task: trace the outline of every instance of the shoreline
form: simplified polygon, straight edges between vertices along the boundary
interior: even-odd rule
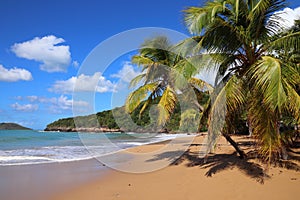
[[[158,133],[160,134],[155,134],[154,137],[151,135],[152,140],[145,142],[134,142],[128,146],[121,147],[116,144],[113,144],[119,147],[118,148],[118,149],[113,150],[113,151],[100,154],[98,154],[96,151],[94,155],[92,150],[91,152],[89,148],[83,141],[79,147],[85,148],[84,149],[89,152],[89,157],[74,158],[58,160],[51,160],[37,161],[39,162],[34,161],[30,161],[22,163],[16,163],[0,164],[0,167],[13,167],[17,166],[38,165],[49,164],[62,163],[66,163],[82,161],[86,160],[95,159],[97,160],[97,157],[103,157],[118,153],[123,151],[127,151],[129,149],[143,145],[146,145],[160,143],[166,143],[172,140],[178,138],[176,139],[187,137],[193,137],[197,135],[198,134],[174,134]],[[131,133],[127,133],[125,134],[132,135]],[[67,146],[70,147],[78,147],[76,146]],[[89,132],[89,133],[94,134],[93,132]],[[76,133],[80,134],[80,131]],[[84,134],[87,132],[83,132]],[[104,133],[102,134],[106,134],[108,133]],[[99,155],[99,156],[95,156],[95,155]],[[97,134],[99,133],[94,133]],[[132,133],[135,134],[137,133]]]
[[[51,199],[51,197],[89,183],[107,176],[112,170],[96,158],[89,158],[81,160],[60,162],[15,165],[0,166],[0,199],[4,199],[8,200],[13,199],[26,199],[30,200],[47,199]],[[159,145],[169,143],[171,139],[166,139],[162,141],[155,141],[144,145]],[[136,147],[130,147],[125,149],[122,149],[116,152],[103,155],[108,157],[112,154],[122,153],[124,151],[130,151],[130,149]],[[18,188],[17,192],[14,188]],[[30,184],[27,184],[29,180]]]
[[[299,171],[288,170],[284,168],[272,167],[266,172],[262,165],[253,159],[241,160],[235,155],[234,149],[221,137],[216,149],[216,154],[211,154],[205,163],[198,156],[199,151],[203,145],[204,135],[198,135],[195,139],[185,154],[169,165],[161,169],[145,173],[130,173],[109,169],[104,177],[101,177],[86,184],[78,184],[77,187],[53,196],[49,199],[55,200],[108,199],[150,199],[203,199],[230,199],[252,200],[256,198],[263,199],[296,199],[299,194],[298,192],[300,184],[300,175]],[[134,154],[147,154],[150,152],[156,152],[166,144],[161,143],[145,145],[131,148],[127,151]],[[250,139],[243,136],[234,138],[244,144],[242,149],[247,150]],[[161,162],[166,159],[170,159],[171,155],[166,153],[162,156],[152,160],[153,162],[158,159]],[[133,158],[131,166],[140,165]],[[300,165],[299,159],[296,164]]]
[[[72,161],[68,162],[39,164],[19,165],[9,166],[0,166],[0,199],[12,200],[17,199],[31,200],[48,199],[53,195],[75,188],[79,185],[83,185],[98,178],[105,176],[109,169],[101,164],[95,159],[88,159],[86,160]]]
[[[266,174],[262,165],[253,159],[241,160],[235,155],[234,150],[222,137],[218,143],[215,154],[210,154],[207,163],[203,163],[203,159],[199,157],[199,152],[203,146],[204,134],[200,134],[193,138],[192,143],[178,159],[173,159],[177,149],[184,148],[188,141],[182,138],[172,143],[168,140],[132,147],[119,152],[114,156],[107,156],[105,161],[113,161],[114,167],[95,159],[57,163],[41,164],[22,166],[8,166],[0,167],[0,198],[8,200],[13,199],[47,199],[51,200],[112,199],[179,199],[232,199],[253,200],[253,198],[278,199],[293,199],[297,197],[300,184],[300,171],[287,170],[283,168],[271,167]],[[233,138],[241,144],[244,150],[248,149],[252,139],[243,136]],[[157,163],[163,166],[152,171],[145,168],[144,164],[157,167]],[[125,171],[137,168],[142,173],[129,173]],[[122,167],[123,171],[119,171],[114,168]],[[168,150],[167,146],[173,146]],[[296,162],[300,167],[300,162]],[[14,188],[18,188],[17,193]]]

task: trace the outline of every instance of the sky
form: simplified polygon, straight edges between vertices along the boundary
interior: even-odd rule
[[[204,0],[156,0],[147,1],[131,0],[111,0],[107,1],[87,0],[78,0],[74,1],[64,0],[0,0],[0,24],[2,28],[0,34],[0,122],[14,122],[35,129],[44,129],[47,124],[61,118],[98,112],[122,105],[127,85],[131,78],[139,74],[139,69],[130,63],[130,57],[135,54],[141,38],[155,30],[166,29],[176,31],[175,35],[189,34],[184,25],[182,10],[190,6],[202,5]],[[296,0],[290,0],[285,18],[291,19],[300,14],[300,3]],[[150,30],[143,27],[161,27],[157,29]],[[93,59],[98,59],[97,65],[91,64]],[[113,48],[104,48],[108,44],[113,44]],[[74,88],[81,95],[74,94]],[[108,56],[109,52],[115,56]],[[123,41],[119,41],[123,36]]]

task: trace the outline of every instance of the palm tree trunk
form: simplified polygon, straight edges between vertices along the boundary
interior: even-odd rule
[[[225,138],[235,149],[239,155],[240,158],[242,159],[247,157],[247,156],[244,151],[240,149],[237,143],[231,138],[229,134],[223,133],[222,134]]]

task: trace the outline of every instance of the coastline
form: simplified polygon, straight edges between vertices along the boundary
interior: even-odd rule
[[[43,130],[49,132],[89,132],[104,133],[108,133],[125,132],[120,129],[113,129],[102,127],[98,128],[98,127],[87,128],[87,127],[78,128],[60,127],[55,127],[51,128],[47,127]]]
[[[36,164],[7,166],[0,166],[0,199],[13,200],[18,199],[31,200],[48,199],[55,194],[67,191],[80,185],[87,184],[104,176],[110,170],[94,159],[83,160],[58,163]]]
[[[300,172],[277,167],[272,167],[266,172],[263,166],[254,159],[242,160],[235,155],[234,150],[222,137],[219,142],[215,154],[210,155],[206,163],[203,163],[203,159],[198,157],[205,136],[198,135],[195,139],[185,154],[169,165],[161,169],[145,173],[130,173],[109,169],[105,176],[99,177],[83,184],[79,184],[71,189],[65,190],[58,194],[51,195],[50,199],[60,200],[65,199],[169,199],[236,199],[251,200],[255,198],[263,199],[295,199],[298,195],[298,191],[300,184]],[[135,147],[125,150],[129,153],[146,155],[150,152],[156,152],[169,142],[163,142]],[[249,148],[250,139],[242,136],[236,139],[241,143],[244,150]],[[164,154],[164,156],[151,160],[162,162],[172,156],[172,154]],[[132,158],[130,166],[136,166],[136,160]],[[300,161],[295,161],[299,167]]]
[[[101,179],[106,176],[111,169],[107,167],[96,159],[94,158],[90,159],[71,161],[47,163],[43,163],[20,165],[12,165],[0,166],[0,199],[4,199],[8,200],[13,199],[26,199],[30,200],[41,199],[49,199],[54,195],[70,190],[79,186],[87,184],[95,180]],[[114,153],[103,154],[103,156],[109,158],[111,154],[115,154],[117,155],[122,154],[122,151],[130,151],[130,147]],[[170,138],[165,140],[147,144],[149,145],[164,144],[169,142]],[[19,189],[16,191],[15,191],[17,187]]]
[[[173,160],[174,155],[178,156],[175,151],[183,147],[190,141],[185,138],[179,138],[173,143],[169,140],[134,147],[120,151],[113,156],[107,154],[107,158],[118,160],[116,167],[104,164],[95,159],[57,163],[14,166],[6,166],[0,167],[0,198],[8,200],[13,199],[37,200],[42,199],[56,200],[75,199],[126,199],[193,199],[238,199],[249,200],[254,198],[277,199],[295,199],[300,185],[300,172],[272,166],[265,174],[264,167],[254,159],[242,160],[235,155],[234,150],[222,137],[218,143],[215,154],[211,154],[205,164],[199,156],[199,152],[203,146],[203,141],[206,135],[201,134],[196,136],[187,150],[179,159]],[[247,137],[242,136],[233,138],[240,143],[242,148],[247,151],[252,141]],[[155,166],[162,165],[155,170],[146,172],[130,173],[125,171],[133,169],[143,170],[143,164]],[[122,167],[123,172],[111,168]],[[165,146],[172,146],[171,150]],[[296,161],[299,167],[300,162]]]

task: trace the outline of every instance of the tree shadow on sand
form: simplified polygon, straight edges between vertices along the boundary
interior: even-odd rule
[[[241,159],[235,153],[229,154],[210,154],[206,157],[199,157],[199,152],[191,152],[190,149],[185,152],[179,151],[173,151],[165,152],[157,155],[153,158],[146,161],[149,162],[166,159],[173,163],[170,165],[178,165],[183,164],[189,167],[199,167],[202,169],[207,169],[206,176],[211,178],[213,175],[229,169],[237,168],[248,177],[255,180],[260,183],[263,184],[265,180],[271,178],[266,172],[262,165],[255,163],[254,160],[256,156],[255,152],[251,151],[247,154],[247,158]],[[279,161],[276,166],[293,170],[300,171],[300,166],[295,163],[291,161]],[[174,159],[175,155],[182,155],[178,159]],[[192,144],[192,146],[200,146],[203,144]]]

